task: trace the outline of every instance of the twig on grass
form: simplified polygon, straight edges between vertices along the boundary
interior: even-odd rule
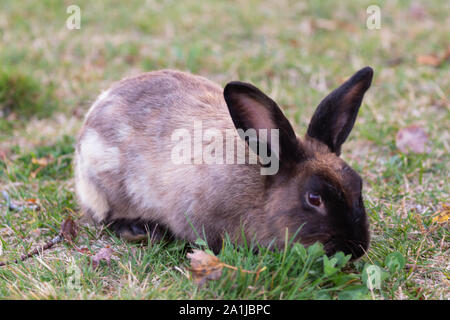
[[[76,226],[75,222],[69,216],[61,225],[59,234],[49,241],[43,245],[36,248],[30,252],[22,255],[19,259],[15,259],[12,263],[18,263],[19,261],[23,261],[33,256],[51,248],[56,244],[60,242],[65,239],[67,241],[71,243],[77,235]],[[0,266],[4,266],[10,263],[8,262],[0,262]]]

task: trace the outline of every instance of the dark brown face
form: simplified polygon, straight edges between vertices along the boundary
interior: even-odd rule
[[[225,87],[224,96],[234,123],[237,129],[275,129],[279,130],[279,173],[268,178],[266,214],[268,237],[284,239],[286,227],[291,235],[296,234],[297,240],[307,245],[319,241],[323,243],[328,255],[340,251],[349,254],[355,259],[363,255],[369,247],[369,234],[368,223],[362,199],[362,178],[340,158],[341,147],[353,128],[364,94],[371,84],[373,71],[369,66],[357,72],[348,80],[322,100],[311,119],[305,138],[298,140],[290,124],[274,101],[252,85],[239,82],[232,82]]]
[[[362,180],[358,174],[343,161],[336,156],[331,154],[320,160],[313,158],[304,165],[310,170],[302,170],[299,183],[299,202],[301,214],[300,224],[304,224],[298,236],[300,242],[304,236],[308,241],[314,241],[314,234],[318,235],[316,241],[321,241],[326,251],[329,256],[337,251],[342,251],[347,254],[352,254],[353,259],[360,257],[367,251],[369,244],[368,224],[362,197]]]
[[[362,180],[358,174],[342,160],[334,154],[329,152],[324,154],[311,150],[309,158],[293,169],[295,173],[283,173],[272,178],[271,186],[268,190],[270,197],[267,208],[267,227],[271,236],[283,240],[287,227],[290,237],[295,236],[295,240],[309,246],[318,241],[322,243],[328,256],[340,251],[352,255],[352,259],[356,259],[365,254],[369,245],[369,232],[367,219],[362,198]],[[279,246],[284,246],[281,241]]]

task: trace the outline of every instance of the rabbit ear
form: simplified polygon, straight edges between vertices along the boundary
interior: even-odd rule
[[[224,97],[234,124],[237,129],[241,129],[245,131],[249,129],[255,129],[256,131],[258,142],[267,143],[269,148],[273,151],[271,133],[272,129],[278,129],[278,137],[280,168],[290,163],[300,162],[301,154],[300,146],[294,131],[288,120],[274,101],[253,85],[247,83],[236,81],[226,84],[224,91]],[[261,129],[267,129],[267,139],[262,140],[259,133]]]
[[[348,80],[332,92],[325,98],[321,102],[317,108],[311,120],[308,128],[307,135],[324,143],[330,148],[330,150],[338,155],[341,153],[341,146],[347,138],[353,127],[365,92],[370,86],[373,75],[373,70],[369,67],[365,67],[357,72]]]

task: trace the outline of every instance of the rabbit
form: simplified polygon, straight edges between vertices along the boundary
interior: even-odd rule
[[[87,113],[76,143],[74,172],[77,198],[82,212],[96,224],[104,224],[126,240],[137,240],[149,237],[153,242],[165,239],[179,239],[191,242],[203,237],[214,252],[220,252],[225,235],[239,244],[246,241],[263,246],[283,247],[287,238],[307,246],[321,241],[327,256],[341,250],[356,259],[364,255],[368,249],[370,240],[369,225],[362,198],[363,182],[359,174],[340,158],[341,147],[353,128],[365,92],[370,87],[373,75],[373,69],[365,66],[321,101],[312,117],[304,137],[298,137],[276,102],[251,84],[237,81],[229,82],[224,88],[200,76],[176,70],[153,71],[121,80],[100,95]],[[236,140],[236,146],[245,147],[244,157],[257,156],[257,161],[250,162],[224,151],[218,158],[232,160],[227,162],[205,163],[199,150],[192,152],[191,141],[185,143],[187,155],[181,163],[175,163],[173,154],[180,141],[174,138],[174,132],[183,132],[195,139],[195,122],[204,130],[213,129]],[[273,156],[268,160],[279,163],[275,173],[263,174],[262,169],[270,167],[261,155],[264,145]],[[248,129],[273,131],[276,143],[262,134],[247,138],[241,134]],[[202,148],[211,147],[212,139],[196,138]],[[258,142],[257,148],[250,148],[250,140]]]

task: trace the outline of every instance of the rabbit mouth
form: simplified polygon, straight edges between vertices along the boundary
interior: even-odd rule
[[[347,255],[351,253],[351,260],[354,261],[358,259],[367,253],[368,243],[364,241],[358,240],[353,240],[337,238],[332,236],[328,234],[316,234],[310,235],[301,238],[301,243],[306,246],[310,246],[316,242],[320,242],[324,245],[324,250],[327,256],[331,256],[340,251]]]
[[[324,243],[324,248],[327,255],[331,256],[340,250],[346,254],[351,254],[351,260],[354,261],[358,259],[367,253],[368,246],[368,242],[359,240],[345,239],[341,239],[331,238]]]

